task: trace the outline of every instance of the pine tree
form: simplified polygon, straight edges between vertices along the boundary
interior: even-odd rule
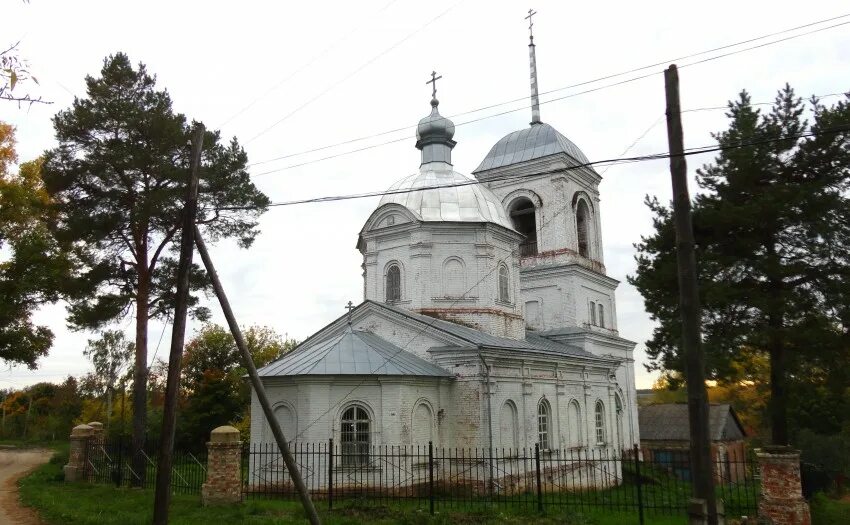
[[[100,78],[86,77],[87,98],[75,99],[72,107],[55,115],[54,125],[59,146],[47,152],[43,174],[47,188],[59,209],[58,236],[89,248],[89,258],[81,279],[75,283],[80,297],[70,302],[69,323],[78,329],[98,329],[117,319],[135,315],[135,363],[133,393],[133,449],[138,451],[145,440],[148,328],[150,318],[165,318],[173,303],[180,221],[189,164],[191,128],[184,115],[174,112],[168,92],[156,89],[155,80],[141,63],[135,70],[124,53],[105,58]],[[221,144],[218,132],[205,133],[200,182],[198,222],[209,238],[235,237],[242,247],[249,247],[257,233],[257,218],[267,207],[268,199],[254,186],[245,170],[247,156],[234,137],[229,144]],[[201,268],[193,266],[190,287],[195,293],[208,285]],[[194,294],[190,302],[194,315],[204,319],[207,315]],[[143,472],[140,454],[136,453],[134,471]]]
[[[845,101],[828,108],[812,100],[813,125],[803,119],[804,105],[787,84],[778,94],[771,111],[764,115],[753,107],[746,91],[729,104],[729,129],[714,136],[723,149],[713,163],[697,171],[697,182],[701,190],[693,204],[704,340],[710,377],[721,379],[729,376],[736,356],[744,346],[768,356],[770,365],[770,424],[773,444],[788,445],[788,385],[804,385],[832,374],[824,358],[850,363],[847,305],[850,276],[850,107]],[[644,296],[646,308],[659,324],[646,347],[656,369],[672,371],[683,369],[679,348],[680,332],[677,296],[675,239],[670,208],[649,197],[647,202],[654,215],[655,233],[636,245],[638,270],[629,280]]]

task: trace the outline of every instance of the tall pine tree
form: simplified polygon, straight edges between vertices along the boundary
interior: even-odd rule
[[[789,386],[798,390],[814,381],[836,383],[828,362],[837,360],[850,365],[848,294],[850,273],[850,106],[845,100],[829,108],[812,100],[813,125],[803,119],[804,105],[788,85],[780,92],[767,115],[754,108],[746,92],[729,105],[730,128],[714,136],[723,149],[712,163],[697,171],[697,182],[701,190],[694,201],[694,220],[705,345],[710,376],[722,379],[728,377],[734,357],[744,347],[767,355],[770,365],[770,425],[773,444],[788,445]],[[628,278],[644,296],[646,308],[658,325],[646,348],[656,370],[682,371],[677,293],[675,240],[671,209],[648,197],[656,231],[637,245],[637,274]]]
[[[133,440],[135,472],[144,472],[140,448],[145,440],[148,328],[150,318],[165,318],[173,304],[182,210],[187,172],[190,166],[190,126],[185,116],[173,111],[169,93],[155,88],[155,80],[141,63],[136,70],[124,53],[105,58],[100,78],[86,77],[87,98],[75,99],[72,107],[55,115],[54,124],[59,147],[46,152],[43,176],[48,190],[59,209],[58,236],[89,248],[88,264],[77,287],[82,297],[70,302],[69,323],[78,329],[97,329],[120,318],[135,315],[135,361],[133,395]],[[234,137],[228,144],[221,144],[218,132],[205,133],[200,176],[198,221],[209,238],[235,237],[241,246],[248,247],[257,235],[257,218],[267,207],[268,199],[253,185],[245,169],[247,156]],[[192,268],[191,287],[194,293],[208,286],[202,271],[196,266]],[[193,295],[191,302],[195,315],[203,318],[206,314]]]

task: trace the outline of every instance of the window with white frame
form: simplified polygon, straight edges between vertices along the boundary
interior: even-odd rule
[[[546,399],[541,399],[538,405],[538,438],[539,448],[542,450],[548,450],[550,446],[551,416],[551,407]]]
[[[599,326],[603,328],[605,327],[605,323],[604,308],[603,306],[600,302],[598,305],[598,326]]]
[[[605,415],[604,406],[602,401],[597,401],[595,411],[595,425],[596,439],[597,445],[601,445],[605,443]]]
[[[592,326],[597,324],[596,319],[596,303],[592,301],[589,304],[589,322]]]
[[[371,422],[368,411],[362,405],[353,405],[344,410],[341,417],[340,436],[342,459],[342,464],[348,466],[355,466],[368,464],[370,451],[370,438]]]

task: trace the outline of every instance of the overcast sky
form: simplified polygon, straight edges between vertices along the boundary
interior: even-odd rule
[[[429,112],[430,86],[424,85],[433,69],[444,77],[438,84],[441,114],[449,116],[528,96],[527,9],[534,6],[540,91],[544,92],[847,13],[846,2],[606,2],[444,0],[361,0],[357,2],[183,2],[149,0],[145,2],[31,0],[5,1],[2,44],[20,40],[20,51],[41,83],[36,92],[54,104],[18,109],[10,103],[0,104],[0,119],[16,125],[20,160],[29,160],[55,144],[51,116],[85,94],[84,75],[98,76],[104,56],[123,50],[134,63],[144,62],[173,97],[174,109],[240,140],[252,162],[291,157],[250,167],[255,183],[274,201],[381,190],[418,169],[419,153],[414,147],[413,126]],[[295,339],[303,339],[342,313],[348,300],[362,301],[361,257],[355,246],[358,231],[378,202],[377,197],[331,203],[272,208],[261,220],[262,233],[249,251],[222,241],[212,254],[241,325],[264,324]],[[721,106],[746,88],[756,102],[769,101],[787,81],[803,96],[847,91],[850,56],[850,24],[680,69],[682,108]],[[541,117],[580,146],[590,160],[666,152],[662,65],[647,70],[542,96]],[[650,387],[655,375],[645,372],[643,346],[653,327],[639,294],[625,280],[635,268],[633,243],[651,232],[650,216],[642,201],[647,194],[670,200],[669,164],[663,160],[610,167],[601,184],[603,240],[607,273],[622,282],[616,294],[620,336],[637,341],[637,387]],[[81,353],[92,334],[68,332],[63,304],[41,310],[36,319],[56,332],[54,347],[35,372],[20,368],[0,369],[0,387],[19,386],[85,372],[89,366]],[[456,124],[509,111],[519,110],[457,127],[453,158],[456,170],[469,175],[499,138],[528,124],[527,99],[453,118]],[[712,145],[711,133],[727,127],[723,110],[684,114],[685,147]],[[170,328],[151,322],[149,358],[167,356]],[[844,18],[691,59],[678,65],[848,21]],[[553,102],[546,101],[653,72],[657,75]],[[300,156],[303,151],[400,128],[404,130]],[[689,174],[711,157],[689,157]],[[319,159],[390,141],[395,142],[327,160]],[[217,304],[210,302],[215,321],[223,323]],[[130,320],[118,324],[132,337]],[[191,322],[188,338],[199,325]]]

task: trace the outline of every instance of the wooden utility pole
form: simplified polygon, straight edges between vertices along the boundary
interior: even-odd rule
[[[168,521],[168,510],[171,493],[170,487],[179,385],[189,297],[189,274],[191,269],[193,254],[193,237],[195,230],[200,163],[205,127],[201,124],[197,124],[192,142],[191,165],[187,187],[187,196],[183,211],[183,220],[176,289],[176,296],[163,415],[163,419],[156,476],[153,524],[158,525],[166,525]]]
[[[249,377],[263,411],[265,418],[271,429],[290,476],[297,490],[309,522],[313,525],[322,525],[319,517],[298,469],[279,423],[275,417],[263,385],[260,379],[252,357],[239,327],[203,239],[196,225],[194,235],[196,245],[208,275],[212,281],[214,289],[235,341],[243,357],[243,362],[248,372]]]
[[[665,72],[666,111],[676,239],[680,301],[680,312],[682,323],[682,349],[684,353],[688,404],[690,439],[690,461],[692,480],[692,492],[694,497],[705,501],[708,512],[709,525],[717,525],[716,500],[714,490],[710,456],[709,417],[709,407],[705,381],[704,359],[701,344],[700,310],[698,292],[694,237],[687,179],[687,168],[684,152],[679,93],[678,71],[675,65],[671,65]]]

